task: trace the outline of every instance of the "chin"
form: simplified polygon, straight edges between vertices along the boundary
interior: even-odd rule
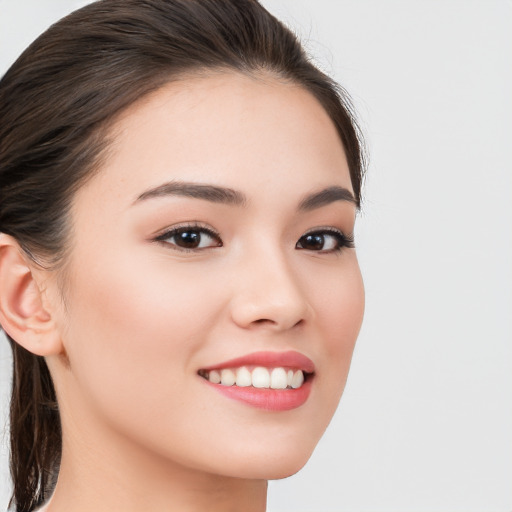
[[[251,478],[270,480],[277,480],[289,477],[295,474],[303,468],[309,459],[311,454],[306,455],[308,456],[288,458],[283,458],[282,460],[272,461],[266,461],[264,468],[259,468],[251,470]]]
[[[293,475],[302,469],[310,458],[316,444],[310,447],[308,442],[307,450],[303,443],[303,445],[288,446],[286,450],[280,449],[271,450],[265,449],[261,449],[258,454],[250,455],[244,455],[243,459],[239,461],[235,471],[230,471],[231,475],[240,478],[254,479],[275,480],[286,478]]]
[[[292,464],[284,464],[280,467],[273,468],[273,471],[269,473],[266,477],[267,480],[278,480],[286,478],[292,476],[301,470],[309,460],[310,456],[307,457],[307,458]]]

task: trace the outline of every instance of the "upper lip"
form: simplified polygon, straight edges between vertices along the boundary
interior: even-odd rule
[[[312,360],[300,353],[295,351],[278,352],[268,351],[259,351],[213,365],[202,369],[208,371],[222,369],[234,368],[244,366],[261,366],[269,368],[282,367],[287,367],[302,370],[307,373],[313,373],[315,370],[315,366]]]

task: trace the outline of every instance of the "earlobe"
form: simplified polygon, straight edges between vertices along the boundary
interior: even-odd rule
[[[19,344],[29,351],[37,355],[44,356],[60,353],[62,349],[59,333],[49,311],[45,308],[41,288],[35,274],[35,264],[31,264],[15,239],[5,234],[0,234],[0,323],[3,329]]]

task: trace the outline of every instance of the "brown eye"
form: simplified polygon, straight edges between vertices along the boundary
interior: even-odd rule
[[[321,252],[326,252],[324,253],[340,251],[343,247],[354,247],[353,238],[349,237],[338,231],[330,230],[319,230],[319,231],[308,233],[302,236],[296,244],[297,249]]]
[[[223,245],[218,235],[212,231],[204,228],[199,228],[183,227],[174,229],[163,234],[158,237],[157,241],[173,246],[179,250],[199,250],[214,247],[219,247]]]
[[[310,250],[314,250],[316,251],[324,249],[325,239],[323,235],[319,234],[311,234],[303,236],[299,241],[300,248]]]
[[[197,248],[201,245],[202,237],[201,233],[197,231],[185,231],[178,234],[174,235],[175,244],[180,247],[189,249],[193,249]]]

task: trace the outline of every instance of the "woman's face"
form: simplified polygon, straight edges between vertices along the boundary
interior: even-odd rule
[[[356,211],[345,154],[335,128],[320,104],[302,88],[269,78],[253,78],[227,73],[172,83],[130,108],[115,125],[110,155],[100,171],[77,192],[72,209],[73,232],[66,271],[65,304],[57,317],[68,365],[52,363],[65,431],[72,423],[74,434],[97,446],[104,442],[106,453],[117,445],[161,458],[175,465],[211,473],[250,478],[280,478],[296,472],[305,463],[331,418],[340,399],[363,314],[364,296],[359,268],[351,241]]]

